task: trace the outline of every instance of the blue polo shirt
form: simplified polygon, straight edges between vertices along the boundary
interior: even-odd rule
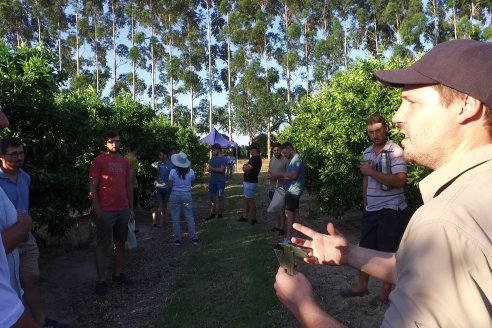
[[[20,209],[26,213],[29,213],[29,196],[31,179],[29,175],[24,171],[20,168],[16,182],[12,181],[4,172],[0,165],[0,186],[4,191],[16,209]]]

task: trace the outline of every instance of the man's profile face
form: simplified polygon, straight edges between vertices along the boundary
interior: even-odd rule
[[[120,145],[120,140],[119,136],[117,136],[113,138],[108,138],[105,142],[105,146],[108,152],[112,153],[116,153],[119,151]]]
[[[456,102],[447,107],[442,106],[440,95],[431,85],[407,86],[402,89],[402,102],[399,108],[391,120],[399,126],[400,132],[405,136],[401,143],[404,149],[404,155],[405,159],[428,167],[432,169],[436,169],[445,163],[457,147],[452,140],[452,136],[456,135],[456,123],[453,118],[453,114],[457,109],[452,106],[462,106]]]
[[[288,159],[292,159],[293,155],[293,149],[289,147],[286,147],[282,149],[282,153],[284,157]]]
[[[24,153],[23,146],[18,146],[20,147],[8,147],[4,155],[3,153],[1,157],[2,159],[2,164],[3,168],[10,170],[14,170],[22,168],[24,164]]]
[[[388,130],[386,126],[382,123],[374,123],[367,126],[367,132],[370,139],[374,146],[383,146],[386,144],[387,140],[387,134]]]
[[[282,156],[282,151],[280,147],[274,147],[272,151],[273,151],[273,153],[274,157],[278,159],[279,158]]]

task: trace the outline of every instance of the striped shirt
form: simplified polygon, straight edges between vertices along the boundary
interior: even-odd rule
[[[367,202],[366,211],[375,211],[383,209],[388,209],[401,210],[407,208],[403,187],[392,187],[387,190],[381,190],[381,184],[377,180],[369,176],[368,175],[367,194]],[[403,152],[402,148],[388,139],[383,149],[387,151],[390,159],[391,174],[403,173],[407,172],[406,162],[403,158]],[[364,160],[371,160],[379,172],[379,163],[382,151],[378,156],[374,152],[374,144],[365,150],[363,154]]]

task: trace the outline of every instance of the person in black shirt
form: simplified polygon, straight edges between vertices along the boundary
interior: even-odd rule
[[[243,214],[238,221],[243,222],[247,222],[250,217],[250,224],[254,224],[258,223],[256,216],[256,206],[254,198],[255,198],[256,190],[258,182],[258,176],[261,169],[262,163],[260,152],[260,145],[256,143],[252,143],[248,148],[250,150],[251,156],[248,162],[243,165],[244,179],[243,177],[244,199]]]

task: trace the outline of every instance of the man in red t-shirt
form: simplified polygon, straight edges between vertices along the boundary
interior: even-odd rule
[[[96,217],[97,238],[96,255],[97,282],[95,292],[99,295],[105,295],[107,291],[107,285],[105,279],[105,264],[106,252],[112,241],[114,241],[115,263],[112,281],[128,286],[134,284],[123,274],[125,245],[128,232],[128,221],[134,219],[133,204],[133,188],[131,170],[128,160],[119,154],[120,142],[119,136],[116,132],[108,131],[103,135],[103,142],[106,150],[92,161],[89,176],[89,194]]]

